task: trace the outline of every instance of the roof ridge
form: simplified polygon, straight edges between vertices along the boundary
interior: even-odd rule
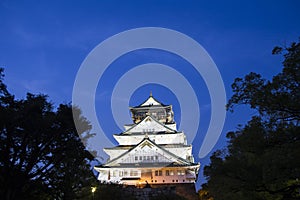
[[[155,101],[161,105],[163,104],[152,96],[152,92],[149,97],[142,103],[138,106],[141,106],[145,103],[151,98]]]
[[[115,158],[107,162],[105,165],[108,165],[113,162],[119,159],[132,151],[145,141],[148,141],[155,146],[168,154],[173,157],[177,159],[175,160],[180,160],[182,162],[188,164],[189,164],[193,163],[176,155],[170,152],[162,147],[161,147],[157,144],[148,138],[145,137],[142,141],[137,144],[127,151]]]
[[[172,129],[164,124],[160,122],[152,116],[150,115],[149,115],[147,116],[142,120],[136,124],[135,124],[131,127],[120,134],[128,133],[126,132],[128,132],[137,126],[141,123],[145,121],[150,117],[152,119],[156,122],[163,126],[164,127],[170,130],[175,133],[178,131]]]
[[[132,107],[132,108],[145,107],[148,105],[144,105],[143,107],[143,103],[144,104],[151,98],[160,105],[164,107],[164,106],[168,106],[164,104],[158,100],[154,97],[153,98],[152,92],[151,92],[148,98],[141,103],[137,106]],[[150,104],[149,106],[151,106]]]

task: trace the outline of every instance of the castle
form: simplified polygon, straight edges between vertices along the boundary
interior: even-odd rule
[[[192,153],[192,145],[187,144],[186,135],[181,131],[177,131],[172,105],[165,105],[157,100],[150,94],[147,100],[138,106],[134,107],[130,107],[133,123],[124,126],[125,131],[119,134],[112,135],[120,145],[110,148],[103,149],[109,156],[108,162],[100,166],[96,166],[95,170],[99,172],[98,179],[100,182],[111,183],[115,183],[127,185],[133,185],[138,187],[142,187],[146,184],[152,186],[182,184],[194,184],[197,179],[200,163],[195,163]]]

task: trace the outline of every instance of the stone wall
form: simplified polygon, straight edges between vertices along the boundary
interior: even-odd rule
[[[136,188],[130,187],[125,189],[126,193],[131,196],[134,197],[139,200],[148,200],[155,199],[161,196],[173,196],[177,193],[176,192],[174,187],[170,187],[152,188]]]
[[[129,195],[139,200],[143,200],[162,199],[182,199],[193,200],[197,200],[199,199],[197,194],[195,190],[194,184],[179,184],[175,185],[151,185],[151,188],[144,188],[128,187],[124,188],[124,192]]]

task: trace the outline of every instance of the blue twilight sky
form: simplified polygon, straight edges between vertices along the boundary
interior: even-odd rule
[[[77,71],[85,58],[94,47],[107,38],[125,30],[142,27],[162,27],[172,29],[186,34],[202,45],[210,55],[218,67],[224,82],[228,99],[232,94],[230,86],[234,78],[243,76],[252,71],[260,73],[266,78],[270,78],[281,70],[282,57],[271,55],[272,48],[277,45],[288,45],[293,41],[297,41],[300,34],[300,1],[296,0],[282,1],[210,1],[181,1],[175,0],[121,1],[57,1],[27,1],[0,0],[0,66],[5,68],[5,81],[11,93],[15,94],[17,98],[23,98],[27,92],[47,94],[55,105],[71,102],[72,96],[72,90]],[[103,85],[97,88],[96,108],[99,121],[110,139],[112,134],[120,131],[113,119],[110,109],[110,99],[113,86],[120,77],[133,66],[151,62],[167,64],[177,69],[189,64],[170,53],[152,50],[141,50],[121,57],[110,66],[103,77]],[[196,92],[200,104],[201,116],[200,127],[194,143],[196,161],[201,141],[209,124],[210,110],[210,101],[207,89],[202,79],[187,67],[180,71],[190,82]],[[133,95],[130,100],[131,106],[137,105],[147,98],[150,90],[156,98],[167,104],[174,104],[175,120],[180,121],[180,104],[173,93],[167,88],[157,84],[141,86]],[[226,146],[225,136],[228,131],[235,130],[238,124],[244,124],[256,112],[240,107],[233,113],[228,113],[222,135],[214,150]],[[203,165],[208,163],[209,155],[200,161]],[[201,174],[197,185],[204,183],[204,178]]]

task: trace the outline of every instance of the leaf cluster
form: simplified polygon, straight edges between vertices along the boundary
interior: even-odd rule
[[[274,76],[271,81],[263,79],[260,74],[255,73],[251,73],[242,78],[237,78],[232,85],[234,93],[227,105],[227,108],[232,111],[236,105],[248,105],[252,108],[257,110],[258,114],[251,119],[245,126],[236,131],[230,132],[226,135],[229,141],[227,149],[216,151],[211,157],[211,164],[204,167],[204,174],[208,181],[200,191],[203,197],[207,199],[212,198],[216,200],[221,199],[229,199],[233,200],[243,199],[247,200],[260,199],[269,200],[273,199],[284,200],[300,199],[300,161],[299,157],[300,153],[300,129],[299,125],[300,115],[300,48],[300,43],[292,43],[290,47],[274,47],[273,54],[283,54],[284,58],[282,72]]]
[[[0,69],[0,151],[0,198],[5,200],[16,199],[79,199],[85,197],[84,189],[94,183],[95,179],[92,173],[90,162],[93,158],[85,148],[77,132],[74,124],[71,105],[65,104],[61,104],[56,110],[45,95],[35,95],[28,93],[25,99],[18,100],[8,92],[3,81],[3,69]],[[77,110],[77,116],[81,121],[83,129],[79,134],[84,134],[83,140],[92,136],[89,132],[91,128],[89,123],[81,114],[80,110]]]
[[[248,105],[252,108],[258,110],[261,117],[265,117],[270,122],[276,122],[289,121],[298,123],[300,119],[300,104],[299,106],[300,93],[300,43],[292,43],[290,47],[283,48],[279,47],[275,47],[273,51],[274,54],[284,53],[283,69],[281,73],[275,75],[271,81],[263,79],[260,74],[252,72],[243,78],[236,78],[232,86],[233,91],[234,93],[227,105],[227,109],[233,111],[234,105]]]

